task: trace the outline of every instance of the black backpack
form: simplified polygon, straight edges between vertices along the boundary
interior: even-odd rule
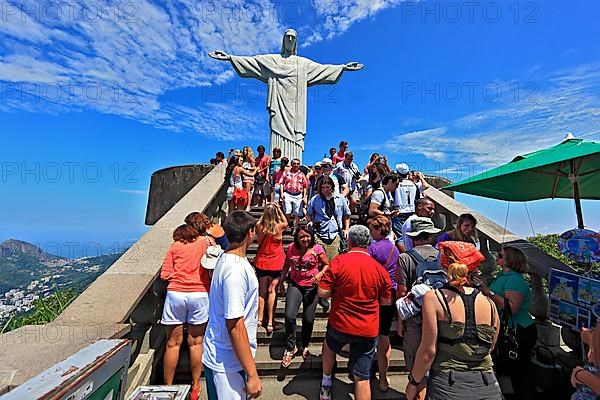
[[[384,196],[383,202],[379,205],[378,209],[382,212],[385,207],[387,201],[388,201],[386,193],[383,189],[380,188],[373,190],[372,194],[363,200],[358,204],[356,209],[357,211],[358,219],[357,223],[361,225],[367,226],[370,218],[369,211],[372,195],[375,191],[379,191],[383,192]]]

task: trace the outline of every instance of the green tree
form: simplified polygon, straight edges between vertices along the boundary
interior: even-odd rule
[[[0,334],[28,325],[42,325],[52,321],[61,314],[64,310],[78,295],[77,290],[71,289],[57,290],[51,295],[42,299],[35,300],[33,309],[29,313],[18,316],[14,316],[5,323],[0,332]]]
[[[538,234],[535,236],[526,239],[535,245],[548,254],[554,257],[560,261],[576,269],[580,272],[583,272],[583,266],[571,260],[565,256],[560,252],[558,244],[559,236],[558,234],[548,234],[546,235]],[[597,273],[600,269],[600,263],[593,263],[592,267]]]

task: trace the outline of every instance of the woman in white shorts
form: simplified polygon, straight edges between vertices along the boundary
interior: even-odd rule
[[[161,269],[160,278],[169,282],[162,316],[161,323],[167,327],[167,344],[164,356],[164,380],[167,385],[172,385],[178,361],[180,348],[184,337],[184,325],[187,325],[187,339],[190,355],[190,361],[192,376],[192,385],[191,400],[198,400],[200,385],[200,377],[202,370],[202,343],[208,318],[210,280],[208,271],[201,266],[201,260],[207,249],[211,244],[209,237],[190,225],[185,224],[178,227],[173,233],[173,242],[166,255]]]

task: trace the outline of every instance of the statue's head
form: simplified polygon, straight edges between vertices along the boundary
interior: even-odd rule
[[[288,29],[284,34],[282,42],[281,55],[297,55],[297,32],[293,29]]]

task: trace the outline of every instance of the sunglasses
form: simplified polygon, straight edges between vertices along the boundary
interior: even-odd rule
[[[504,254],[503,253],[499,253],[495,256],[497,257],[495,258],[502,259],[504,258]]]
[[[321,167],[314,167],[315,170],[320,170],[323,168]]]

